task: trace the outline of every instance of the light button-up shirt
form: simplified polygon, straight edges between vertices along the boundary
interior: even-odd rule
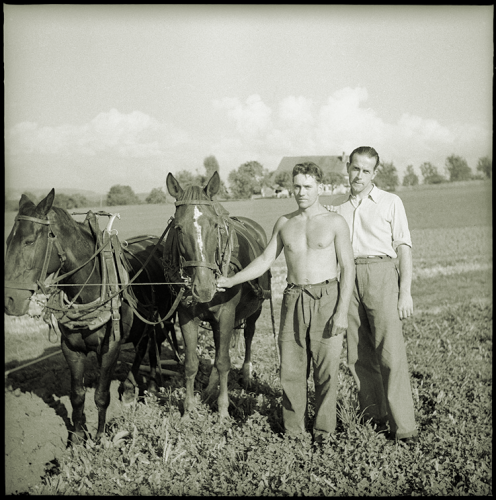
[[[381,190],[374,185],[368,196],[362,200],[350,194],[344,202],[336,207],[336,211],[344,217],[349,226],[352,245],[355,258],[369,256],[382,256],[387,255],[393,258],[397,258],[396,251],[399,245],[405,244],[411,247],[412,243],[405,210],[402,201],[397,195]]]

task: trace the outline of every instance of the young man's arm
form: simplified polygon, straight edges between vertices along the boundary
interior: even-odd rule
[[[343,217],[337,215],[335,225],[336,229],[335,246],[337,259],[341,270],[340,281],[340,290],[338,303],[332,319],[332,323],[331,336],[333,337],[342,333],[345,333],[348,327],[348,311],[350,302],[354,287],[355,275],[355,268],[353,251],[350,238],[348,225]]]
[[[217,289],[221,289],[230,288],[238,284],[257,278],[267,271],[281,253],[283,246],[282,240],[280,234],[280,230],[286,219],[282,217],[275,223],[271,239],[262,254],[255,259],[245,268],[231,277],[219,277],[217,281]]]
[[[398,311],[400,319],[405,319],[413,314],[413,300],[411,294],[411,286],[413,270],[411,247],[405,244],[402,244],[397,247],[397,251],[399,262],[400,283],[399,288]]]

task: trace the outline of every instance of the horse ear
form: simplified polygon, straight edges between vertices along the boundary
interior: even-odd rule
[[[19,203],[19,211],[20,211],[28,206],[33,205],[35,204],[24,194],[22,194]]]
[[[36,208],[37,211],[44,215],[47,215],[49,211],[52,207],[55,195],[55,191],[53,187],[52,189],[49,193],[44,199],[39,202]]]
[[[178,199],[183,192],[183,190],[173,175],[169,172],[167,176],[166,184],[170,195],[175,198]]]
[[[204,191],[210,199],[219,191],[220,187],[220,177],[217,171],[215,171],[204,189]]]

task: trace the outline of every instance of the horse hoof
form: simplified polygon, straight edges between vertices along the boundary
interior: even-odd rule
[[[69,433],[69,444],[72,445],[82,445],[87,441],[87,437],[85,433],[82,431],[78,431],[80,432],[75,432]]]
[[[133,399],[127,400],[122,400],[121,402],[123,406],[123,407],[128,408],[133,406],[136,404],[136,400],[134,397]]]
[[[221,422],[229,419],[230,417],[230,416],[227,410],[223,411],[219,411],[219,421],[221,421]]]

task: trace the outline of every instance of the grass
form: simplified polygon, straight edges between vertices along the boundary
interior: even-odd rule
[[[405,327],[416,418],[420,432],[420,442],[412,447],[388,442],[368,425],[360,425],[356,409],[356,394],[352,378],[344,364],[340,373],[338,405],[339,417],[337,432],[324,447],[314,448],[309,438],[295,439],[282,434],[281,396],[270,335],[262,335],[257,338],[254,356],[257,374],[253,388],[246,393],[238,383],[239,369],[232,370],[229,381],[231,418],[223,423],[218,421],[215,403],[206,404],[199,400],[195,415],[187,420],[181,418],[184,389],[180,380],[170,382],[158,397],[146,395],[141,404],[125,409],[122,415],[110,421],[108,434],[99,445],[91,441],[69,449],[59,464],[58,472],[47,478],[37,493],[73,495],[266,495],[275,496],[298,495],[340,496],[447,495],[489,495],[492,491],[492,408],[491,404],[492,370],[492,306],[466,302],[463,307],[447,308],[442,314],[422,313],[406,323]]]
[[[416,419],[420,432],[420,441],[412,447],[390,442],[358,419],[355,384],[345,364],[344,349],[339,374],[337,431],[323,447],[316,449],[308,438],[296,439],[283,435],[281,407],[282,394],[278,376],[270,310],[267,303],[258,322],[253,348],[254,386],[246,392],[239,383],[243,350],[232,349],[233,368],[229,376],[230,420],[218,422],[216,402],[205,403],[200,400],[201,384],[207,380],[214,349],[211,334],[201,334],[198,351],[202,359],[196,387],[198,401],[196,413],[188,419],[181,418],[185,393],[182,377],[170,378],[158,397],[147,393],[140,403],[109,416],[107,434],[99,444],[92,441],[70,448],[57,464],[48,471],[41,485],[30,490],[30,494],[81,495],[254,495],[280,496],[297,495],[336,496],[492,496],[492,229],[490,224],[466,224],[465,204],[456,204],[455,194],[461,196],[458,187],[443,190],[447,195],[429,189],[430,197],[420,197],[424,207],[411,208],[414,268],[413,295],[416,314],[404,322],[404,334],[408,356]],[[276,323],[278,328],[280,304],[286,276],[284,258],[280,257],[272,269]],[[468,197],[479,205],[470,204],[472,215],[481,222],[487,199],[479,192],[469,190]],[[6,346],[20,339],[25,325],[11,332],[6,321]],[[265,213],[271,207],[295,200],[263,200]],[[233,206],[246,210],[249,202],[231,202],[230,213],[240,213]],[[408,204],[414,202],[413,192],[401,193],[410,216]],[[309,387],[310,413],[312,418],[313,385],[310,377]],[[424,228],[418,222],[422,216],[426,219]],[[435,210],[442,205],[450,210]],[[269,214],[273,220],[274,208]]]

